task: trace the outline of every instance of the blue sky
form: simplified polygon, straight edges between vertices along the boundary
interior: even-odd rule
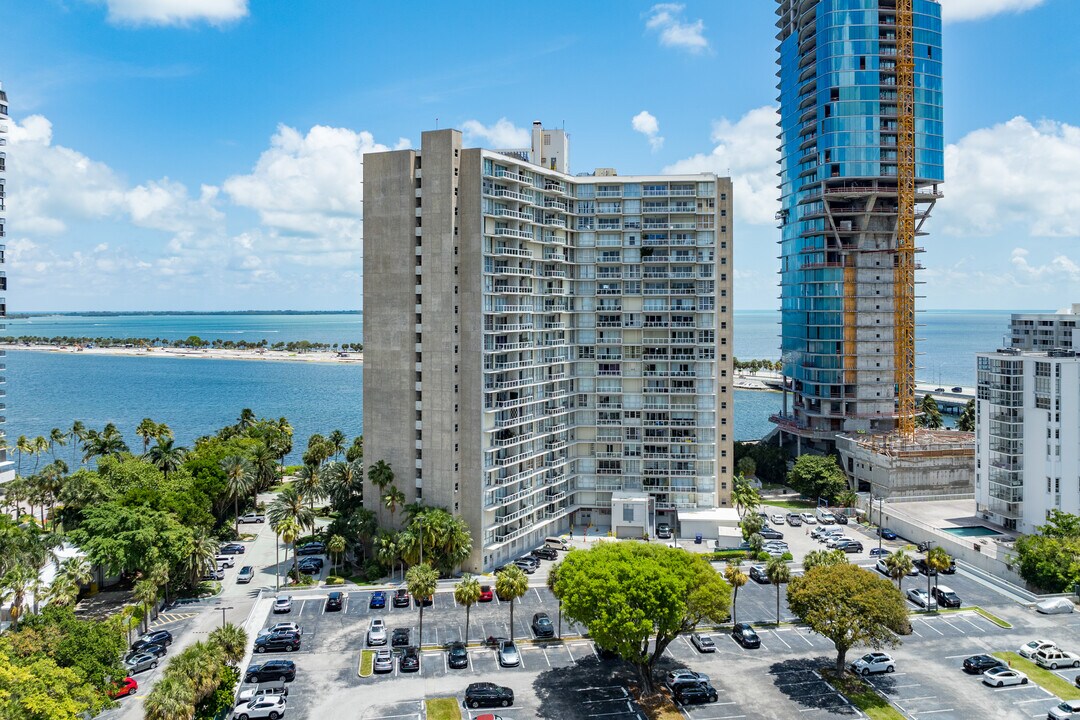
[[[360,304],[362,152],[417,145],[422,129],[461,127],[471,145],[514,146],[533,119],[570,130],[574,172],[610,165],[625,173],[710,170],[733,176],[736,189],[736,309],[773,308],[776,301],[774,3],[770,0],[720,0],[661,4],[611,1],[477,4],[463,14],[458,3],[273,2],[266,0],[5,0],[0,6],[5,50],[0,56],[0,75],[10,103],[7,247],[10,310],[357,308]],[[1080,4],[1072,0],[942,0],[945,16],[946,194],[929,223],[923,274],[926,308],[1058,308],[1080,299],[1080,66],[1072,31],[1080,26]]]

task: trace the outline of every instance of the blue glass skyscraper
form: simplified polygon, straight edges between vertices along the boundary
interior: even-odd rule
[[[790,392],[785,393],[784,410],[773,418],[783,433],[794,436],[799,449],[829,449],[836,434],[893,431],[897,417],[894,331],[896,287],[894,265],[897,261],[897,143],[898,137],[896,0],[777,0],[779,65],[781,232],[781,352]],[[941,10],[937,0],[913,0],[916,226],[919,236],[943,182]]]

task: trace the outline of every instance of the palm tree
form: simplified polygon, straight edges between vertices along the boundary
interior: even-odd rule
[[[383,460],[380,460],[368,470],[368,479],[379,491],[380,499],[384,490],[394,482],[395,477],[390,465]]]
[[[77,445],[85,440],[86,434],[86,429],[82,421],[75,420],[68,434],[72,441],[72,465],[77,461],[76,454]]]
[[[11,602],[9,610],[12,630],[16,627],[22,614],[28,588],[39,576],[37,566],[25,564],[13,567],[0,578],[0,605],[6,602]]]
[[[153,438],[158,441],[170,440],[174,439],[174,434],[168,424],[161,423],[156,425]]]
[[[241,628],[229,622],[224,625],[212,631],[208,639],[210,644],[217,646],[226,662],[234,665],[244,658],[247,638],[246,632]]]
[[[456,603],[465,607],[466,611],[466,618],[465,633],[462,641],[467,644],[470,619],[471,606],[478,602],[481,593],[479,581],[470,574],[465,574],[461,580],[455,585],[454,592],[454,598]]]
[[[362,463],[363,459],[363,435],[354,438],[352,445],[346,450],[345,458],[348,463],[357,462]]]
[[[902,590],[902,580],[913,568],[913,563],[911,558],[901,549],[889,555],[885,559],[885,564],[891,578],[897,581],[898,590]]]
[[[168,603],[169,593],[170,570],[168,563],[161,561],[156,563],[152,566],[147,574],[147,579],[155,585],[159,590],[164,592],[164,598],[166,603]]]
[[[65,606],[73,604],[77,599],[80,591],[79,587],[62,574],[57,574],[49,586],[45,595],[50,603],[57,606]]]
[[[149,461],[163,473],[166,481],[170,472],[174,472],[180,468],[188,451],[186,447],[174,445],[174,439],[159,439],[156,445],[149,450],[148,457]]]
[[[747,583],[749,578],[741,569],[738,561],[727,563],[724,572],[724,576],[727,581],[734,589],[732,601],[732,621],[734,625],[737,621],[736,609],[737,605],[737,597],[739,589]]]
[[[67,436],[63,431],[58,428],[53,428],[50,432],[49,438],[50,448],[54,462],[56,460],[55,451],[56,446],[64,447],[67,443]]]
[[[156,437],[158,425],[150,418],[144,418],[135,429],[135,434],[143,439],[144,447],[144,456],[148,453],[150,442],[152,438]]]
[[[16,449],[18,453],[17,470],[17,474],[21,476],[21,465],[23,453],[32,454],[34,450],[33,442],[24,435],[20,435],[17,440],[16,445]]]
[[[200,577],[210,568],[214,566],[217,552],[217,543],[204,530],[200,530],[193,535],[189,542],[184,556],[182,560],[184,570],[187,575],[191,587],[196,587]]]
[[[84,453],[84,462],[96,457],[112,456],[117,457],[129,450],[121,435],[113,423],[108,423],[101,432],[90,430],[84,433],[83,447]]]
[[[254,477],[250,463],[240,456],[232,455],[223,459],[221,464],[226,476],[226,494],[234,499],[235,532],[239,536],[239,500],[246,497],[252,490],[254,483]]]
[[[282,517],[276,522],[271,519],[272,526],[279,537],[287,546],[292,546],[293,550],[293,576],[298,579],[298,564],[295,549],[295,542],[302,530],[301,523],[292,515]]]
[[[731,496],[733,505],[738,511],[740,518],[753,511],[761,504],[760,493],[741,475],[737,475],[734,480]]]
[[[336,429],[330,433],[327,439],[329,446],[333,451],[332,453],[333,457],[337,457],[346,450],[345,449],[346,435],[340,430]]]
[[[780,612],[780,585],[786,583],[790,580],[790,570],[786,562],[779,558],[770,558],[766,565],[765,572],[768,579],[776,587],[776,599],[777,625],[781,622]]]
[[[404,493],[394,485],[391,485],[385,492],[382,497],[383,503],[386,508],[390,510],[392,524],[398,506],[404,503],[405,499]]]
[[[255,492],[269,489],[277,480],[277,463],[272,451],[266,444],[260,443],[252,452],[250,461],[255,479]]]
[[[957,421],[956,429],[960,431],[970,432],[974,432],[976,423],[975,406],[975,400],[971,399],[966,404]]]
[[[40,459],[40,456],[49,451],[50,447],[49,440],[43,436],[37,436],[33,441],[33,454],[35,457],[35,462],[34,473],[36,473]]]
[[[523,570],[512,563],[496,576],[496,590],[501,600],[510,600],[510,626],[509,631],[510,639],[514,640],[514,608],[515,600],[525,595],[528,589],[528,579]]]
[[[423,642],[423,619],[425,600],[432,598],[438,584],[438,573],[427,563],[411,566],[405,576],[406,586],[412,596],[418,600],[420,604],[419,627],[419,638],[418,645],[422,650]]]
[[[314,528],[315,516],[313,510],[304,505],[304,498],[291,482],[283,488],[267,508],[267,514],[270,522],[276,524],[288,517],[293,518],[300,529],[307,528]]]
[[[255,425],[256,421],[256,417],[253,411],[249,408],[243,408],[238,419],[237,426],[239,430],[244,431]]]
[[[381,529],[375,537],[373,542],[376,560],[383,566],[391,570],[391,577],[394,576],[396,566],[401,554],[396,534]]]
[[[927,552],[926,559],[928,568],[935,571],[935,588],[938,584],[938,581],[941,573],[949,570],[952,565],[953,560],[944,548],[938,546],[932,548]]]
[[[162,679],[147,696],[143,704],[145,720],[193,720],[195,712],[192,686],[188,683],[187,679],[178,675],[167,674]]]
[[[344,537],[335,533],[328,539],[326,547],[332,558],[336,559],[334,566],[337,570],[336,574],[341,574],[340,566],[342,562],[342,555],[346,548],[346,541]]]
[[[322,499],[324,492],[322,473],[320,467],[315,464],[306,464],[297,472],[297,478],[293,485],[298,490],[300,494],[308,499],[310,507],[314,512],[314,504],[316,499]]]
[[[158,595],[158,589],[153,582],[147,579],[143,579],[136,582],[133,589],[133,594],[135,599],[141,606],[143,613],[143,628],[144,632],[149,632],[150,614],[151,606],[156,602]]]
[[[855,507],[858,501],[858,496],[856,492],[850,488],[848,488],[837,494],[836,501],[839,506],[843,508],[851,508]]]

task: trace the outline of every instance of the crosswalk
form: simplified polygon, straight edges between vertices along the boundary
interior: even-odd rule
[[[161,614],[154,620],[150,623],[151,628],[156,628],[190,619],[198,614],[194,612],[167,612]]]

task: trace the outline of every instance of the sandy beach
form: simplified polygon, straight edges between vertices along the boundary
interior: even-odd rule
[[[75,354],[83,356],[112,356],[258,361],[354,364],[363,364],[363,353],[350,352],[342,354],[331,351],[309,351],[301,353],[282,350],[201,349],[179,348],[130,348],[122,347],[96,348],[82,348],[75,346],[26,345],[21,344],[0,344],[0,348],[9,351],[24,351]]]

